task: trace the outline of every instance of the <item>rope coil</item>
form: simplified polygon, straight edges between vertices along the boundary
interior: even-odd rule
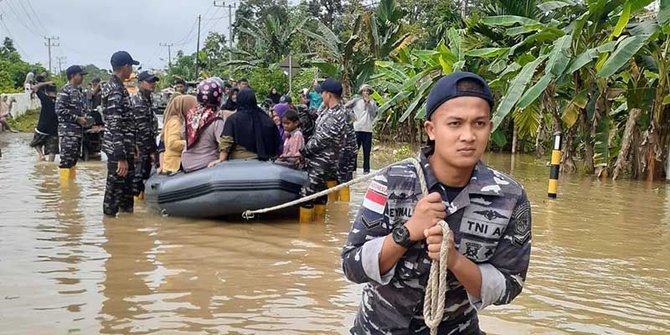
[[[432,261],[424,298],[424,304],[423,309],[424,321],[430,329],[431,335],[437,335],[439,324],[442,322],[446,300],[447,284],[447,276],[448,252],[450,245],[449,240],[452,233],[446,221],[442,220],[438,223],[442,228],[443,234],[439,260]],[[404,163],[411,163],[417,172],[421,190],[423,197],[427,196],[429,192],[421,164],[416,158],[408,158],[389,165],[372,173],[356,178],[348,182],[320,192],[287,203],[272,207],[262,209],[245,211],[242,215],[245,220],[253,219],[256,214],[261,214],[295,206],[300,204],[338,191],[342,189],[371,179],[383,173],[388,169],[393,166]]]

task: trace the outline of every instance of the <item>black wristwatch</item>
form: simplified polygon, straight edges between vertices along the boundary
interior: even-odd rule
[[[393,229],[392,234],[393,241],[397,244],[405,248],[409,248],[413,246],[416,242],[411,240],[409,231],[405,225],[398,225]]]

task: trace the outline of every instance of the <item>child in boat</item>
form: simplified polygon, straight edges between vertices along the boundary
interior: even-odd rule
[[[299,127],[300,126],[299,117],[296,111],[292,109],[288,109],[284,114],[281,120],[284,130],[284,141],[282,154],[279,158],[279,162],[286,162],[298,168],[302,168],[303,164],[303,158],[300,153],[300,151],[304,146],[305,142],[301,131]]]

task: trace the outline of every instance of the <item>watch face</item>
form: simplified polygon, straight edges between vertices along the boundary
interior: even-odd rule
[[[405,244],[408,240],[409,236],[408,235],[408,230],[403,226],[398,226],[400,227],[396,227],[393,231],[393,238],[396,243],[401,244]]]

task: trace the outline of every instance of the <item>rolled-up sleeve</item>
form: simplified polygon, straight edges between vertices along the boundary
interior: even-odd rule
[[[386,198],[386,194],[379,193],[380,187],[375,187],[373,191],[371,187],[367,192],[375,192],[374,198],[377,202],[365,201],[365,200],[352,224],[352,226],[342,253],[342,265],[345,276],[351,281],[357,283],[365,283],[372,282],[382,284],[388,284],[394,275],[394,268],[384,274],[379,273],[379,258],[385,237],[390,233],[388,213],[388,205],[385,200],[383,206],[379,201]],[[386,186],[386,176],[377,176],[372,182],[381,185],[383,190]]]
[[[528,269],[530,257],[532,230],[531,207],[525,192],[522,193],[517,202],[506,230],[499,242],[495,252],[489,262],[479,265],[482,277],[481,296],[480,300],[469,296],[470,302],[479,310],[492,304],[497,305],[508,304],[522,292]]]

